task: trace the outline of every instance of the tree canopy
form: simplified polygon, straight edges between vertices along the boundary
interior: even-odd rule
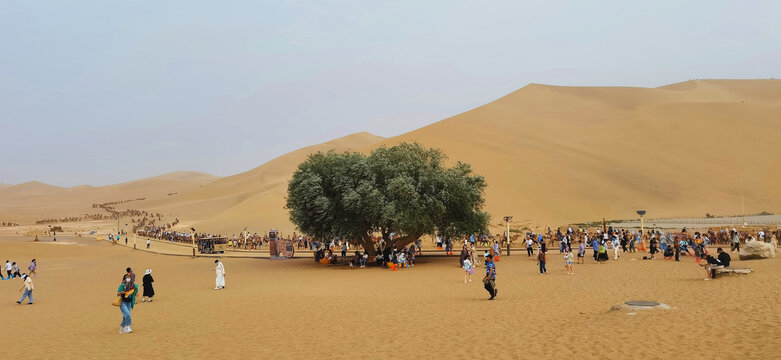
[[[444,166],[445,155],[439,149],[427,149],[416,143],[403,143],[395,146],[378,148],[368,156],[358,153],[314,153],[299,165],[288,185],[287,207],[292,222],[304,233],[325,240],[337,237],[350,241],[358,241],[370,255],[376,253],[371,235],[380,232],[387,246],[399,248],[406,245],[427,234],[453,237],[485,231],[490,216],[482,210],[484,202],[483,196],[486,185],[484,178],[473,173],[469,164],[459,162],[451,167]]]

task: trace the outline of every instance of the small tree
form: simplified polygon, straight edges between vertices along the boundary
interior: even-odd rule
[[[311,155],[298,168],[288,186],[287,208],[292,222],[302,231],[321,239],[339,238],[359,241],[365,250],[371,254],[376,253],[371,235],[380,232],[388,247],[400,248],[427,234],[449,236],[458,236],[485,230],[489,219],[488,214],[482,211],[485,182],[483,177],[473,174],[470,165],[460,162],[450,168],[443,167],[444,154],[438,149],[425,149],[417,143],[404,143],[389,148],[380,147],[367,156],[356,153],[319,153]]]

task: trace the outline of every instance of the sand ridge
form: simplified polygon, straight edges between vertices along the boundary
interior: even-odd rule
[[[24,224],[40,218],[81,215],[92,210],[89,204],[142,197],[146,200],[124,207],[151,211],[182,220],[178,228],[196,227],[201,231],[234,235],[246,227],[259,234],[275,227],[287,235],[295,230],[283,208],[287,182],[298,164],[311,152],[332,150],[369,152],[379,146],[414,141],[444,150],[451,161],[466,161],[487,180],[486,209],[493,215],[492,232],[500,231],[501,216],[514,215],[513,226],[537,229],[577,222],[634,218],[636,209],[646,209],[649,217],[669,217],[740,214],[742,195],[747,213],[780,212],[781,189],[775,180],[781,175],[777,141],[781,134],[781,80],[695,80],[654,88],[624,87],[577,87],[531,84],[483,106],[402,135],[386,139],[366,133],[355,134],[286,154],[247,172],[217,179],[208,176],[177,173],[106,187],[80,187],[64,189],[34,182],[0,189],[0,219]]]

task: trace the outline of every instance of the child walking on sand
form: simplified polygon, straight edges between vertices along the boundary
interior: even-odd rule
[[[567,248],[565,256],[564,255],[565,261],[565,269],[567,270],[567,274],[574,274],[573,265],[574,261],[574,257],[573,253],[571,249]]]
[[[474,268],[471,262],[468,258],[464,260],[464,263],[463,268],[465,272],[464,283],[470,282],[471,283],[472,281],[471,276],[474,272]]]

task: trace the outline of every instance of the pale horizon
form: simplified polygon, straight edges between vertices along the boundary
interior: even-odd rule
[[[0,59],[0,106],[4,109],[0,150],[8,156],[0,164],[0,183],[17,184],[34,181],[65,187],[115,184],[177,171],[197,171],[225,177],[248,170],[290,151],[363,131],[385,137],[403,134],[487,103],[531,83],[567,86],[614,86],[655,87],[695,79],[777,79],[781,62],[781,29],[775,17],[781,5],[771,2],[746,4],[698,1],[685,3],[663,2],[640,8],[623,2],[550,4],[499,2],[487,6],[465,2],[444,2],[377,4],[353,3],[216,4],[187,2],[110,4],[79,3],[8,3],[0,14],[0,42],[5,56]]]

